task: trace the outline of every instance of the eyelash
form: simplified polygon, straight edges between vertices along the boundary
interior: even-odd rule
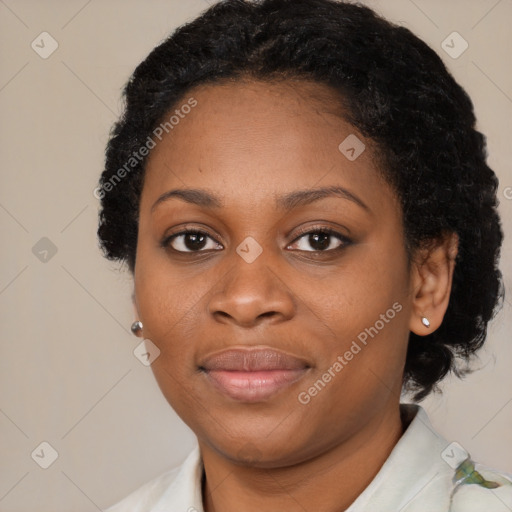
[[[298,251],[316,254],[327,253],[337,253],[353,243],[351,239],[332,229],[324,226],[301,228],[297,235],[289,245],[293,244],[305,236],[312,234],[324,234],[336,238],[341,242],[340,246],[333,249],[308,251]],[[171,244],[177,237],[189,234],[203,235],[215,241],[208,232],[199,229],[186,227],[184,230],[170,235],[164,238],[160,244],[162,248],[169,249],[178,254],[198,254],[210,251],[210,249],[206,250],[192,251],[182,251],[171,248]]]
[[[341,245],[333,249],[324,250],[322,251],[318,250],[314,251],[303,251],[306,252],[318,254],[325,253],[336,253],[342,250],[348,246],[352,244],[352,240],[338,232],[330,228],[323,226],[317,226],[319,227],[312,226],[314,227],[303,228],[299,229],[296,237],[292,242],[292,244],[296,242],[307,235],[314,234],[322,234],[329,235],[337,239],[341,242]]]

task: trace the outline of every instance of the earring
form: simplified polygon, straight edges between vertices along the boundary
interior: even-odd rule
[[[133,334],[137,336],[140,331],[142,330],[143,326],[142,322],[140,321],[135,321],[131,326],[131,330]]]
[[[431,327],[430,326],[430,323],[428,319],[426,317],[422,317],[421,320],[423,325],[427,328]]]

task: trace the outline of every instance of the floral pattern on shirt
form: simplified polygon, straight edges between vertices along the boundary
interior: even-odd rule
[[[476,463],[468,456],[465,460],[458,465],[456,469],[452,480],[454,485],[450,497],[450,505],[449,512],[464,512],[468,511],[468,489],[472,488],[472,496],[477,496],[476,490],[479,488],[484,492],[493,492],[493,490],[503,487],[508,487],[508,491],[512,490],[512,482],[496,472],[483,467],[480,470],[480,465]],[[510,492],[502,499],[498,493],[494,494],[498,503],[505,506],[502,510],[506,508],[510,510],[508,500],[510,497]],[[478,506],[475,502],[474,505]]]

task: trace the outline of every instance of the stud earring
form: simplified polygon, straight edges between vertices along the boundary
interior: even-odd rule
[[[143,327],[143,325],[141,321],[135,321],[131,326],[131,330],[133,334],[137,336],[142,329]]]
[[[422,317],[421,320],[423,325],[427,328],[431,327],[430,326],[430,323],[428,319],[426,317]]]

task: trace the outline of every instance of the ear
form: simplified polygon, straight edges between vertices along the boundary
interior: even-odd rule
[[[135,291],[133,291],[131,296],[133,309],[135,318],[138,319],[139,319],[139,313],[137,305]]]
[[[135,292],[132,292],[132,303],[134,314],[135,321],[136,320],[140,320],[140,315],[137,304]],[[143,337],[142,332],[142,330],[137,331],[139,332],[134,332],[134,334],[138,337]]]
[[[458,237],[456,233],[448,233],[441,238],[432,242],[428,247],[418,250],[414,258],[411,281],[413,298],[409,329],[414,333],[421,336],[431,334],[441,325],[449,303],[456,257],[458,252]],[[422,318],[427,319],[430,324],[427,328],[423,323]]]

